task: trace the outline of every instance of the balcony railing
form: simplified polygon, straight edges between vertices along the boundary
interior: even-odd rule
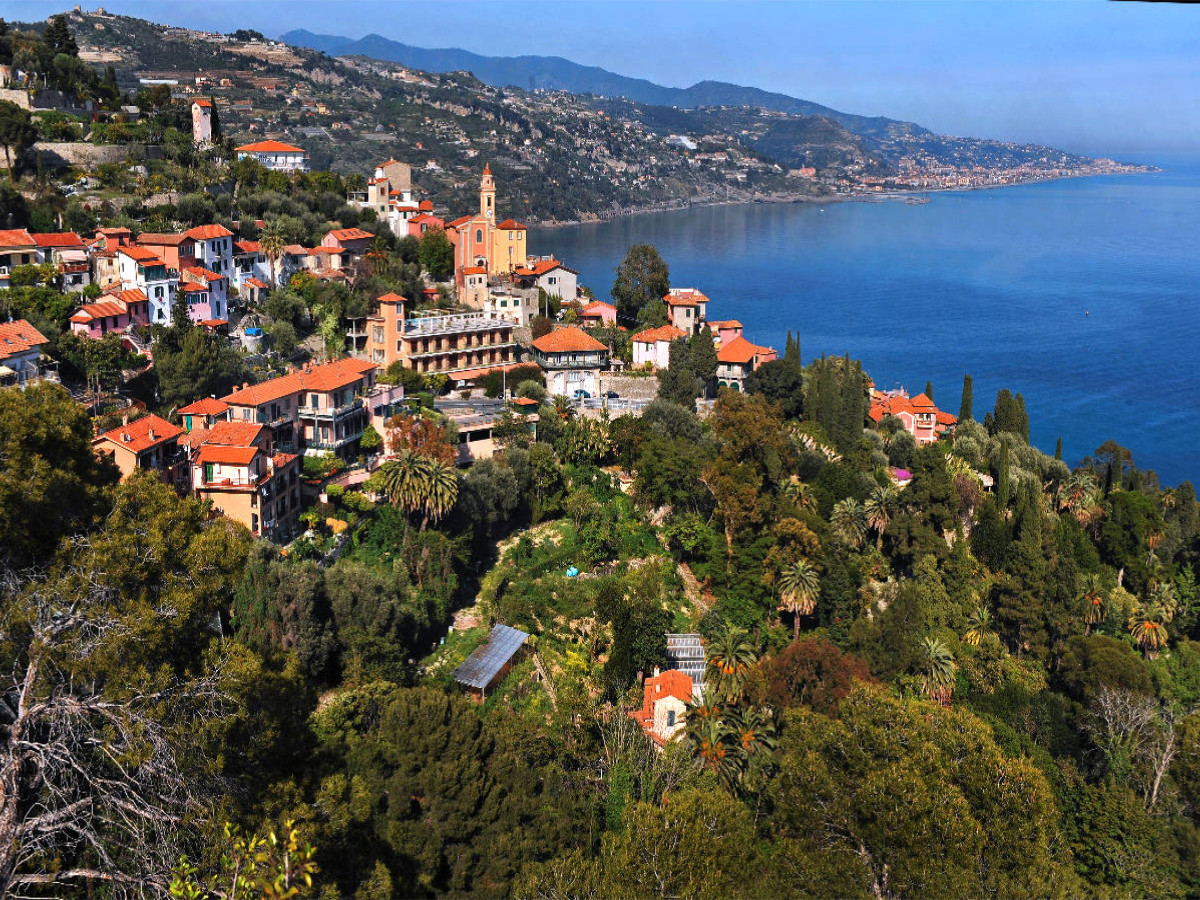
[[[322,408],[307,406],[300,406],[298,410],[300,416],[323,418],[337,418],[348,414],[362,407],[362,399],[357,397],[350,402],[336,408],[326,407]]]
[[[307,448],[323,450],[336,450],[362,438],[362,431],[358,431],[338,439],[327,439],[323,440],[318,438],[310,439],[305,442]]]

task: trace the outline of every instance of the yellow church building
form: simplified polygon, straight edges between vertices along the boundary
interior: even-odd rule
[[[485,270],[488,276],[511,275],[514,269],[527,263],[527,231],[526,226],[510,218],[497,223],[496,196],[495,182],[489,166],[485,166],[481,179],[479,212],[476,216],[463,217],[447,223],[446,232],[456,248],[456,281],[462,286],[464,278],[464,270]]]

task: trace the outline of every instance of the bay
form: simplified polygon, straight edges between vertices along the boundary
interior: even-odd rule
[[[934,193],[924,206],[897,201],[721,206],[633,216],[609,222],[530,231],[530,252],[551,253],[581,272],[581,281],[606,300],[616,268],[630,244],[653,243],[670,265],[672,286],[700,288],[711,300],[709,318],[741,320],[750,340],[782,349],[788,329],[800,332],[805,363],[824,353],[859,357],[879,387],[904,386],[914,395],[931,380],[939,407],[958,413],[963,374],[973,375],[976,418],[981,419],[1002,387],[1024,394],[1034,443],[1051,454],[1060,435],[1066,461],[1075,463],[1110,438],[1131,449],[1138,467],[1154,469],[1165,485],[1200,478],[1195,411],[1190,407],[1200,381],[1200,253],[1200,158],[1153,159],[1164,171],[1141,175],[1086,178],[957,193]]]

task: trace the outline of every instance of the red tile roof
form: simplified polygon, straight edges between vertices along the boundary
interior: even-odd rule
[[[269,290],[270,286],[259,279],[251,277],[245,280],[244,284],[251,287],[263,290]]]
[[[677,306],[695,306],[702,302],[706,304],[710,300],[700,291],[693,288],[676,288],[671,290],[663,299],[668,305]]]
[[[12,229],[8,230],[0,230],[0,246],[7,247],[32,247],[36,246],[33,238],[25,229]]]
[[[144,265],[165,265],[161,258],[155,253],[145,248],[135,245],[129,245],[116,248],[116,253],[125,255],[134,260]]]
[[[249,446],[254,444],[263,437],[266,427],[256,422],[229,420],[215,423],[206,438],[206,443],[231,446]],[[206,402],[210,404],[220,404],[222,412],[228,409],[228,405],[222,401],[209,398]]]
[[[257,253],[261,253],[261,244],[257,241],[235,241],[234,246],[237,252],[244,254]]]
[[[325,237],[332,237],[339,242],[349,240],[373,239],[375,235],[369,232],[359,228],[349,228],[343,229],[331,230]]]
[[[182,429],[153,414],[149,414],[126,425],[119,426],[98,436],[93,441],[93,446],[106,441],[139,453],[185,433]],[[152,430],[154,434],[153,438],[149,435]]]
[[[583,308],[582,311],[585,314],[592,312],[610,311],[615,314],[616,310],[615,306],[603,301],[594,301]]]
[[[329,391],[352,384],[377,367],[373,364],[364,360],[347,358],[286,375],[255,385],[236,390],[221,399],[234,406],[256,406],[304,391]]]
[[[936,406],[930,398],[923,392],[911,398],[911,404],[913,408],[923,411],[936,410]]]
[[[106,300],[81,306],[70,318],[71,322],[85,323],[96,319],[126,315],[127,310],[122,304]]]
[[[221,280],[226,277],[203,267],[185,267],[182,274],[196,280],[204,280],[209,282]]]
[[[470,216],[464,216],[447,223],[447,228],[452,228],[456,229],[469,222],[473,221],[474,217]]]
[[[197,99],[193,101],[193,105],[196,105],[202,107],[211,108],[213,104],[210,100],[204,99]]]
[[[734,329],[739,329],[743,327],[742,323],[737,320],[709,320],[705,323],[709,326],[711,330]]]
[[[656,328],[647,329],[632,336],[632,341],[643,343],[655,343],[661,341],[671,341],[688,335],[683,331],[670,325],[664,325]]]
[[[556,329],[538,339],[533,341],[533,346],[542,353],[585,352],[605,351],[609,348],[577,327],[568,326]]]
[[[210,224],[192,228],[185,232],[186,236],[195,240],[209,240],[232,236],[233,232],[221,225],[217,224]]]
[[[527,230],[526,226],[510,218],[501,222],[497,227],[500,230]]]
[[[936,420],[939,425],[956,425],[958,421],[958,417],[950,413],[937,410],[936,413]]]
[[[377,300],[381,303],[405,303],[407,299],[393,292],[389,292],[380,296]]]
[[[213,463],[244,466],[248,465],[260,451],[258,447],[248,446],[236,446],[214,445],[207,441],[200,448],[197,458],[197,464]]]
[[[86,246],[83,240],[78,234],[72,232],[64,233],[35,233],[30,236],[38,247],[50,247],[57,248],[66,247],[77,248]]]
[[[418,205],[419,209],[423,212],[432,212],[434,208],[434,203],[430,200],[421,200]]]
[[[187,234],[166,233],[143,233],[138,236],[137,240],[138,244],[156,246],[178,246],[190,239]]]
[[[471,266],[469,267],[463,267],[462,272],[466,275],[487,274],[487,268],[482,266]]]
[[[301,148],[272,140],[269,140],[252,143],[235,148],[235,152],[261,153],[298,153],[307,155],[305,151]]]
[[[643,706],[629,715],[640,723],[644,729],[650,729],[654,723],[654,703],[667,697],[673,697],[686,704],[691,702],[693,686],[691,677],[682,671],[672,669],[663,672],[659,675],[646,678],[644,684]]]
[[[739,336],[723,345],[718,351],[718,362],[742,364],[752,362],[755,357],[766,349],[755,345],[743,337]]]
[[[208,286],[193,282],[182,282],[179,287],[179,290],[183,293],[209,293],[212,289]]]
[[[299,455],[280,452],[274,454],[273,461],[276,469],[280,469],[287,465],[298,458]]]
[[[130,304],[147,303],[148,300],[144,292],[140,289],[134,289],[130,290],[119,290],[112,292],[112,296],[116,297],[123,303],[128,305]]]
[[[47,338],[43,335],[26,320],[19,319],[12,322],[0,323],[0,359],[5,359],[38,348],[47,342]]]
[[[179,409],[178,413],[184,415],[218,415],[223,413],[228,410],[229,405],[215,398],[209,397],[198,400]]]

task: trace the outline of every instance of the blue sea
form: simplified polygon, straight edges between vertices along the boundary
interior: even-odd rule
[[[974,415],[981,420],[1001,387],[1024,394],[1033,442],[1050,454],[1061,435],[1065,459],[1075,463],[1110,438],[1131,449],[1137,466],[1155,470],[1164,484],[1200,480],[1199,415],[1192,403],[1200,391],[1200,158],[1140,159],[1163,167],[1159,173],[1076,179],[959,193],[933,193],[925,206],[896,201],[710,207],[635,216],[600,224],[531,231],[530,252],[553,253],[577,270],[599,298],[607,298],[616,267],[631,243],[654,243],[670,266],[672,286],[699,288],[710,297],[709,318],[741,320],[750,339],[782,350],[788,329],[800,332],[804,362],[822,354],[851,352],[881,387],[903,386],[915,394],[930,380],[939,407],[958,413],[964,373],[974,379]]]

